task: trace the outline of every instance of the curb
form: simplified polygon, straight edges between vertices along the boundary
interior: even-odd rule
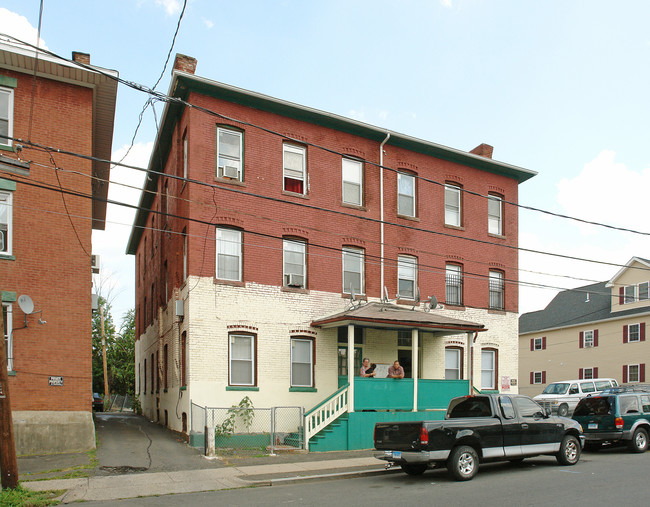
[[[332,473],[311,475],[287,477],[274,479],[258,480],[249,480],[244,477],[240,477],[241,479],[251,483],[251,485],[258,486],[276,486],[325,480],[333,480],[354,478],[396,473],[402,471],[399,469],[382,469],[378,470],[361,470],[345,472],[336,472]]]

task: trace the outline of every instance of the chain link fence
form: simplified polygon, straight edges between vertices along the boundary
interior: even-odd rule
[[[304,449],[303,429],[304,411],[303,407],[280,407],[264,408],[244,407],[204,407],[191,403],[191,430],[190,441],[191,445],[204,448],[206,454],[250,456],[272,454],[280,450]],[[214,444],[210,441],[214,437]]]
[[[104,411],[109,412],[133,412],[133,400],[131,396],[127,395],[111,394],[107,404],[106,402]]]

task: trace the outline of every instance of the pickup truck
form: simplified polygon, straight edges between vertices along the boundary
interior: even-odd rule
[[[410,475],[420,475],[431,466],[446,466],[452,477],[457,480],[471,480],[478,471],[479,462],[504,461],[521,462],[524,458],[542,455],[554,455],[561,465],[573,465],[578,462],[584,443],[581,424],[567,418],[552,415],[527,396],[510,394],[482,394],[451,399],[444,421],[383,422],[375,424],[374,439],[375,457],[389,462],[387,466],[400,465],[403,471]]]

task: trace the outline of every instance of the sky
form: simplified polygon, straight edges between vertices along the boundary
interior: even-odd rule
[[[539,173],[519,187],[520,205],[642,232],[637,234],[590,225],[531,210],[519,210],[520,313],[543,309],[559,290],[611,279],[632,256],[650,257],[650,230],[647,207],[650,184],[650,40],[650,1],[615,2],[598,0],[537,2],[517,0],[324,0],[319,2],[303,0],[188,0],[173,51],[157,90],[168,91],[174,54],[181,53],[198,59],[197,75],[340,115],[465,151],[484,142],[494,146],[494,158]],[[41,46],[69,59],[72,51],[90,52],[92,64],[116,70],[124,79],[153,87],[162,72],[183,5],[182,0],[124,0],[105,2],[43,0]],[[116,321],[134,304],[134,258],[124,255],[134,212],[109,204],[106,230],[93,232],[93,252],[102,256],[101,292],[109,293]],[[128,150],[147,95],[120,85],[117,99],[112,160],[120,160]],[[39,18],[40,0],[0,0],[0,31],[35,43]],[[143,173],[113,167],[108,198],[138,204]],[[125,163],[146,168],[156,132],[154,112],[149,107]],[[156,104],[155,113],[160,118],[164,105]],[[120,187],[118,181],[136,188]]]

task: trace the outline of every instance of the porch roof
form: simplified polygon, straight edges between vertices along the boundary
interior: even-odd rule
[[[371,302],[366,304],[341,312],[314,320],[311,325],[314,327],[329,328],[352,324],[356,324],[370,327],[396,329],[416,328],[432,332],[438,332],[446,334],[456,334],[460,332],[474,332],[487,331],[484,325],[443,316],[434,311],[426,312],[388,303]]]

